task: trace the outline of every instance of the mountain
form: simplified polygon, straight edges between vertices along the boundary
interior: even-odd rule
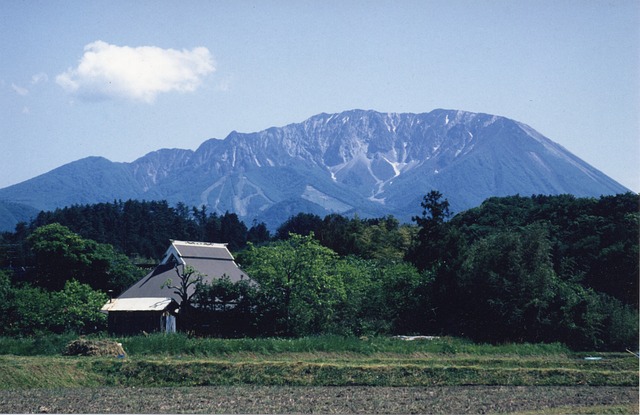
[[[197,150],[163,149],[150,153],[130,163],[115,163],[100,157],[90,157],[70,163],[37,177],[0,190],[0,200],[46,210],[73,204],[96,203],[130,198],[150,200],[164,199],[172,203],[182,202],[190,206],[206,205],[209,212],[235,211],[245,222],[263,221],[273,228],[292,215],[304,211],[323,216],[331,212],[366,217],[392,214],[405,222],[421,212],[420,201],[427,192],[436,188],[448,199],[455,213],[478,205],[486,198],[493,196],[544,194],[571,194],[582,197],[621,193],[629,190],[523,123],[495,115],[438,109],[428,113],[416,114],[381,113],[373,111],[355,110],[334,114],[319,114],[299,123],[248,134],[232,132],[223,140],[209,138]]]
[[[5,231],[3,230],[11,231],[15,230],[16,224],[20,222],[27,222],[38,214],[40,211],[28,205],[0,200],[0,231]]]

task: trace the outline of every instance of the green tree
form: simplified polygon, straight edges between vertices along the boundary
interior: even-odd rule
[[[581,283],[581,278],[572,278],[568,274],[562,279],[555,273],[552,258],[552,247],[548,228],[538,222],[528,226],[493,233],[473,243],[465,255],[465,260],[458,276],[459,297],[457,302],[459,311],[456,317],[461,325],[461,332],[477,341],[498,342],[508,341],[521,342],[562,342],[574,349],[593,350],[632,347],[637,343],[637,313],[614,298],[604,293],[599,293]]]
[[[236,251],[245,247],[247,240],[247,227],[243,222],[239,220],[237,214],[226,212],[220,219],[220,238],[219,242],[227,243],[231,251]]]
[[[11,290],[9,304],[7,314],[3,315],[5,319],[2,325],[2,329],[6,335],[17,336],[30,336],[50,333],[56,321],[56,316],[59,311],[53,301],[51,293],[41,288],[26,285]]]
[[[560,278],[573,281],[615,297],[624,303],[638,308],[638,248],[640,225],[640,195],[631,193],[612,196],[604,196],[599,199],[591,198],[579,198],[569,195],[546,196],[536,195],[529,197],[514,196],[488,199],[480,206],[458,214],[448,222],[450,230],[454,229],[463,234],[466,241],[470,244],[491,234],[530,225],[536,223],[544,223],[549,232],[554,269]]]
[[[254,220],[253,224],[247,233],[247,242],[250,242],[255,245],[267,242],[271,239],[270,233],[265,223],[263,222],[258,223]]]
[[[66,282],[71,279],[88,284],[95,289],[121,291],[139,279],[143,272],[133,265],[128,257],[115,251],[112,245],[100,244],[92,240],[86,239],[77,234],[70,231],[67,227],[55,223],[38,228],[28,237],[36,262],[36,285],[51,290],[61,290]]]
[[[298,213],[298,214],[289,218],[276,230],[275,239],[283,240],[288,238],[292,234],[307,236],[311,234],[317,235],[322,226],[322,220],[318,215],[307,213]]]
[[[375,334],[416,334],[423,333],[427,330],[428,316],[426,315],[428,302],[426,289],[430,281],[418,272],[414,266],[405,262],[384,261],[371,261],[371,268],[368,272],[369,279],[360,308],[359,313]]]
[[[390,215],[382,218],[366,220],[360,233],[356,235],[358,250],[356,253],[360,256],[367,259],[375,259],[400,261],[405,257],[411,244],[412,235],[407,226],[401,226],[397,219]]]
[[[99,289],[105,292],[111,290],[115,293],[121,293],[143,277],[146,271],[133,264],[132,260],[125,255],[116,251],[112,245],[106,244],[97,244],[94,249],[90,257],[91,263],[89,270],[89,274],[90,278],[83,279],[95,289]]]
[[[68,279],[75,278],[83,280],[91,264],[91,254],[97,244],[93,241],[89,242],[58,223],[53,223],[36,229],[28,238],[35,257],[38,276],[38,285],[51,290],[60,290]]]
[[[357,240],[362,231],[363,227],[361,220],[357,216],[351,219],[345,217],[335,213],[325,216],[318,230],[314,234],[323,246],[327,247],[342,256],[353,255],[359,255],[360,251],[357,245]]]
[[[198,284],[192,301],[196,305],[195,309],[197,330],[199,333],[229,337],[238,337],[257,334],[260,318],[258,311],[260,304],[260,294],[255,283],[249,280],[231,281],[227,274],[208,282]]]
[[[443,196],[439,191],[433,190],[423,197],[421,204],[423,210],[421,216],[416,216],[412,218],[418,226],[417,241],[408,256],[409,260],[420,270],[433,269],[442,263],[444,256],[443,242],[447,233],[447,228],[445,222],[451,215],[449,208],[449,203],[446,199],[442,200]]]
[[[549,303],[552,299],[557,282],[550,256],[550,246],[546,229],[539,226],[533,226],[519,231],[497,233],[484,238],[472,245],[467,254],[459,278],[459,285],[463,296],[459,305],[464,312],[459,318],[465,322],[465,333],[477,340],[486,341],[541,341],[551,322],[548,313]]]
[[[274,331],[278,334],[293,336],[312,334],[325,332],[334,319],[336,305],[345,299],[345,292],[342,280],[335,276],[336,253],[321,245],[311,235],[305,236],[291,234],[289,239],[257,247],[251,245],[237,258],[246,271],[259,285],[265,300],[262,311],[273,316]]]
[[[2,327],[4,327],[10,322],[6,319],[9,314],[10,306],[12,299],[12,289],[11,280],[7,272],[0,270],[0,335],[3,331]]]
[[[335,323],[330,329],[332,333],[344,335],[367,335],[385,333],[389,331],[390,324],[388,320],[380,318],[379,310],[375,305],[375,293],[379,292],[378,285],[374,281],[374,275],[376,271],[376,265],[374,261],[367,260],[354,256],[348,256],[337,261],[335,267],[336,276],[342,280],[345,291],[345,300],[337,303],[335,313]],[[376,313],[369,313],[373,309]]]
[[[19,287],[13,287],[7,286],[6,281],[0,273],[0,288],[4,293],[4,299],[3,312],[0,316],[0,334],[16,336],[26,336],[70,332],[81,334],[93,333],[104,330],[106,326],[106,315],[100,312],[101,307],[108,301],[107,295],[75,280],[67,281],[62,290],[52,292],[25,284]]]
[[[106,315],[100,311],[102,306],[107,303],[108,297],[105,293],[94,290],[87,284],[82,284],[75,280],[71,280],[66,282],[62,291],[52,293],[52,301],[55,306],[56,310],[52,317],[52,328],[58,327],[57,331],[72,332],[80,334],[84,334],[102,331],[106,329]]]

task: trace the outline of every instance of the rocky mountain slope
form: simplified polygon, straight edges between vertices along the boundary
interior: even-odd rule
[[[348,215],[356,213],[362,217],[392,214],[404,221],[420,213],[420,200],[429,190],[438,189],[450,201],[453,211],[457,212],[477,205],[490,196],[545,194],[572,194],[578,196],[596,196],[626,192],[627,189],[525,124],[499,116],[442,109],[420,114],[402,114],[355,110],[334,114],[319,114],[299,123],[248,134],[233,131],[224,140],[212,139],[205,141],[197,150],[163,149],[148,154],[130,163],[115,163],[99,157],[91,157],[70,163],[43,175],[0,190],[0,200],[46,210],[76,203],[93,203],[118,199],[165,199],[172,203],[183,202],[190,206],[206,205],[209,211],[235,211],[245,222],[264,221],[272,228],[300,211],[325,215],[332,212]]]

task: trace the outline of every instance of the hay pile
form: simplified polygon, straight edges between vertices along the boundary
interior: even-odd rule
[[[107,340],[90,340],[81,338],[68,343],[63,354],[73,356],[105,356],[124,357],[125,353],[121,343]]]

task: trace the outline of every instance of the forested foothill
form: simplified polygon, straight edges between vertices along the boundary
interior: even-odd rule
[[[444,195],[434,190],[425,196],[412,224],[402,224],[392,216],[370,219],[332,214],[325,217],[303,213],[291,217],[272,233],[263,223],[244,224],[234,212],[221,214],[160,201],[130,201],[73,206],[39,214],[34,220],[0,236],[0,336],[27,336],[51,333],[91,333],[105,331],[106,317],[98,311],[110,296],[116,296],[148,272],[162,256],[171,239],[228,243],[238,262],[254,282],[233,283],[227,278],[199,287],[191,301],[198,311],[191,318],[208,319],[215,329],[205,334],[220,336],[302,336],[324,334],[355,336],[406,334],[450,335],[488,343],[563,343],[576,350],[621,350],[638,348],[638,247],[640,218],[639,195],[631,193],[596,198],[577,198],[569,195],[489,198],[481,206],[454,215]]]

